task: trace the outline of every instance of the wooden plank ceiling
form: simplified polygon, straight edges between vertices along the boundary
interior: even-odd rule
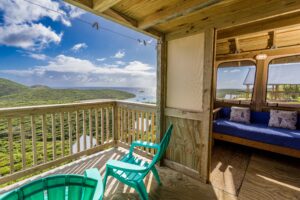
[[[94,13],[134,29],[151,35],[157,37],[161,36],[161,34],[166,34],[167,39],[171,39],[195,33],[204,29],[213,27],[219,29],[228,29],[224,34],[226,37],[232,33],[230,28],[249,23],[258,23],[251,25],[260,30],[265,24],[259,23],[266,20],[272,21],[271,18],[275,17],[281,24],[285,21],[290,24],[299,23],[300,5],[300,0],[64,0],[72,4]],[[274,23],[265,28],[278,25]],[[290,19],[296,16],[295,20]]]

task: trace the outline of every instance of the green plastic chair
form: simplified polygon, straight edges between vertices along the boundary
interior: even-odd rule
[[[171,135],[173,129],[173,125],[170,125],[160,144],[151,143],[147,142],[139,141],[132,142],[129,153],[124,156],[120,161],[116,160],[109,160],[106,164],[106,173],[104,179],[104,189],[105,189],[108,176],[112,176],[121,182],[135,189],[143,200],[148,200],[148,196],[145,185],[143,180],[147,174],[151,171],[160,186],[161,182],[155,165],[161,159],[165,152],[169,143]],[[156,154],[155,154],[151,163],[144,162],[133,155],[133,151],[136,146],[158,149]]]
[[[67,175],[63,174],[50,176],[34,181],[23,186],[19,188],[5,194],[0,197],[0,200],[103,200],[103,185],[99,171],[96,168],[85,170],[84,176],[71,174]]]

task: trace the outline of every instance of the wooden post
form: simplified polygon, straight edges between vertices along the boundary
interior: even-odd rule
[[[204,57],[203,84],[203,114],[202,129],[201,131],[205,133],[202,139],[205,140],[201,143],[205,144],[202,149],[201,153],[201,157],[200,157],[202,161],[199,170],[200,177],[206,182],[209,182],[209,177],[211,164],[212,142],[212,127],[213,113],[212,115],[213,107],[213,96],[212,94],[214,90],[212,87],[213,85],[214,68],[215,52],[215,46],[216,36],[214,28],[210,28],[205,31]]]
[[[80,131],[79,133],[80,126],[79,121],[80,123],[79,116],[80,118],[79,113],[79,111],[76,111],[76,140],[77,148],[77,152],[72,152],[75,153],[79,153],[80,151],[80,140],[79,142],[80,138]]]
[[[45,164],[47,161],[47,134],[48,136],[47,131],[46,123],[47,123],[46,115],[42,115],[42,127],[43,143],[43,160]]]
[[[34,166],[37,165],[37,153],[36,138],[36,129],[35,116],[31,116],[31,123],[32,139],[32,143],[33,159],[33,164]]]
[[[267,88],[260,86],[267,84],[267,74],[268,72],[266,68],[268,67],[264,65],[266,64],[265,60],[257,60],[256,67],[256,77],[254,86],[253,97],[254,109],[257,111],[261,111],[262,108],[264,104],[264,101],[266,97],[264,93],[266,92]]]
[[[96,144],[98,147],[99,143],[99,118],[98,109],[95,109],[95,124],[96,138]]]
[[[72,155],[73,151],[72,153],[72,117],[70,112],[68,112],[68,123],[69,137],[69,152],[70,150],[69,154]]]
[[[21,117],[20,120],[20,130],[21,140],[21,144],[22,160],[22,169],[25,169],[26,167],[26,149],[25,144],[26,146],[25,139],[24,123],[24,117]]]
[[[92,109],[89,109],[89,130],[90,142],[89,140],[90,144],[90,148],[93,148],[93,134],[92,119]]]
[[[53,156],[53,160],[57,159],[56,158],[56,127],[55,118],[55,114],[51,114],[52,126],[52,146]]]
[[[83,122],[83,150],[86,150],[87,149],[86,132],[87,132],[86,125],[86,112],[84,109],[82,113],[83,117],[82,120],[83,118],[82,124]]]
[[[105,140],[103,139],[105,139],[104,136],[104,111],[102,107],[101,110],[101,145],[103,145]]]
[[[155,123],[157,124],[156,131],[156,143],[160,142],[161,139],[165,130],[164,110],[166,103],[166,86],[167,58],[167,42],[164,34],[160,39],[157,45],[157,113],[156,118],[157,122]]]
[[[64,127],[64,113],[62,113],[64,112],[60,113],[60,121],[61,137],[61,147],[62,155],[60,156],[64,157],[65,155],[65,137],[64,130],[65,132]]]
[[[14,164],[13,149],[13,139],[12,124],[12,119],[10,118],[8,118],[8,149],[9,153],[10,167],[10,173],[12,174],[14,171]]]

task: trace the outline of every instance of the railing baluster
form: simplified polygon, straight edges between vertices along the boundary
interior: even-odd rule
[[[123,121],[124,125],[124,135],[123,133],[124,138],[124,142],[127,143],[128,132],[127,119],[128,121],[127,117],[128,119],[127,115],[127,111],[128,110],[124,109],[124,123]]]
[[[122,132],[121,128],[122,124],[121,126],[121,115],[122,117],[121,113],[121,109],[120,108],[116,108],[118,109],[118,113],[117,117],[118,121],[118,139],[117,137],[118,141],[121,139],[121,130]]]
[[[127,134],[127,143],[130,144],[131,144],[131,130],[130,115],[130,110],[127,110],[128,119],[127,120],[127,124],[128,122],[127,127],[127,131],[128,129]]]
[[[110,133],[110,127],[109,124],[110,126],[109,121],[109,108],[106,108],[106,141],[108,142],[109,141]]]
[[[155,142],[155,137],[154,139],[155,133],[155,128],[154,130],[155,126],[154,128],[155,124],[155,113],[152,113],[151,120],[151,142]],[[151,150],[152,155],[153,154],[155,153],[153,147]]]
[[[145,141],[149,142],[149,114],[150,113],[146,112],[145,117],[146,118],[145,121],[146,125],[145,123],[146,127],[146,131],[145,136],[146,134],[146,140]],[[150,152],[150,149],[148,148],[145,150],[148,152]]]
[[[94,147],[93,146],[93,135],[92,120],[92,111],[93,110],[89,109],[89,129],[90,143],[90,148]]]
[[[123,108],[120,108],[120,141],[123,141],[124,139],[124,113]]]
[[[56,125],[55,118],[55,114],[51,114],[52,126],[52,146],[53,156],[53,160],[57,159],[56,158]]]
[[[77,148],[77,152],[72,152],[75,153],[79,153],[80,151],[80,140],[79,142],[80,138],[79,139],[80,135],[78,134],[80,134],[79,130],[80,132],[79,128],[80,130],[80,126],[79,122],[80,124],[79,116],[80,118],[79,113],[79,111],[76,111],[76,140]]]
[[[31,116],[31,123],[32,139],[32,143],[33,159],[33,164],[34,166],[37,165],[37,155],[36,140],[36,129],[35,116]]]
[[[104,112],[102,107],[101,110],[101,144],[104,144]]]
[[[72,119],[71,114],[72,113],[68,112],[68,123],[69,137],[69,154],[71,155],[73,154],[72,149]]]
[[[118,129],[114,126],[117,126],[116,121],[117,123],[117,118],[114,118],[118,116],[115,116],[115,109],[113,106],[111,109],[111,114],[112,112],[110,120],[112,121],[112,139],[115,140],[117,135],[117,133],[115,131]]]
[[[64,113],[60,113],[60,121],[61,137],[61,147],[62,157],[66,156],[65,155],[65,139],[64,130],[65,132],[64,127]]]
[[[9,117],[7,122],[8,126],[8,149],[9,153],[10,167],[10,173],[12,174],[14,171],[14,164],[13,149],[13,139],[12,124],[12,119],[10,118]]]
[[[98,109],[95,109],[95,124],[96,138],[96,144],[98,147],[99,143],[99,120]]]
[[[43,162],[46,163],[47,161],[47,135],[46,120],[46,115],[42,115],[42,129],[43,145]]]
[[[144,142],[145,138],[145,134],[144,129],[145,131],[144,126],[144,112],[141,112],[141,140],[143,140]],[[145,148],[143,148],[141,149],[145,150]]]
[[[83,125],[83,149],[86,150],[87,149],[86,136],[86,131],[87,133],[86,126],[86,113],[84,109],[82,113],[83,117],[83,123],[82,121]]]
[[[135,120],[135,112],[136,111],[132,110],[132,141],[135,141],[136,139],[136,135]]]
[[[26,167],[26,156],[25,147],[26,149],[25,144],[26,146],[25,139],[24,123],[24,119],[22,116],[20,119],[20,128],[21,142],[21,146],[22,162],[22,169],[25,169]]]
[[[139,111],[136,112],[137,116],[137,140],[140,140],[140,115]]]

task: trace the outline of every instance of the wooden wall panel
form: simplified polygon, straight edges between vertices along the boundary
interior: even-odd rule
[[[167,74],[166,88],[167,92],[166,99],[166,106],[164,110],[164,117],[166,126],[172,123],[174,126],[174,131],[172,136],[170,145],[166,154],[166,162],[167,166],[172,167],[186,174],[199,179],[203,182],[207,182],[208,178],[210,162],[211,130],[212,96],[213,65],[215,50],[215,35],[214,29],[209,29],[204,32],[193,36],[188,36],[184,38],[169,41],[167,52]],[[173,45],[169,43],[178,42]],[[186,86],[181,88],[180,84]]]
[[[199,34],[174,40],[168,42],[168,56],[167,63],[168,61],[167,80],[167,93],[166,106],[171,108],[175,108],[188,110],[193,111],[202,111],[202,95],[203,91],[202,86],[203,75],[204,41],[204,32]]]
[[[167,126],[172,123],[174,126],[174,130],[166,156],[167,159],[171,160],[190,168],[198,171],[200,166],[201,138],[201,121],[180,118],[174,117],[166,117]]]

